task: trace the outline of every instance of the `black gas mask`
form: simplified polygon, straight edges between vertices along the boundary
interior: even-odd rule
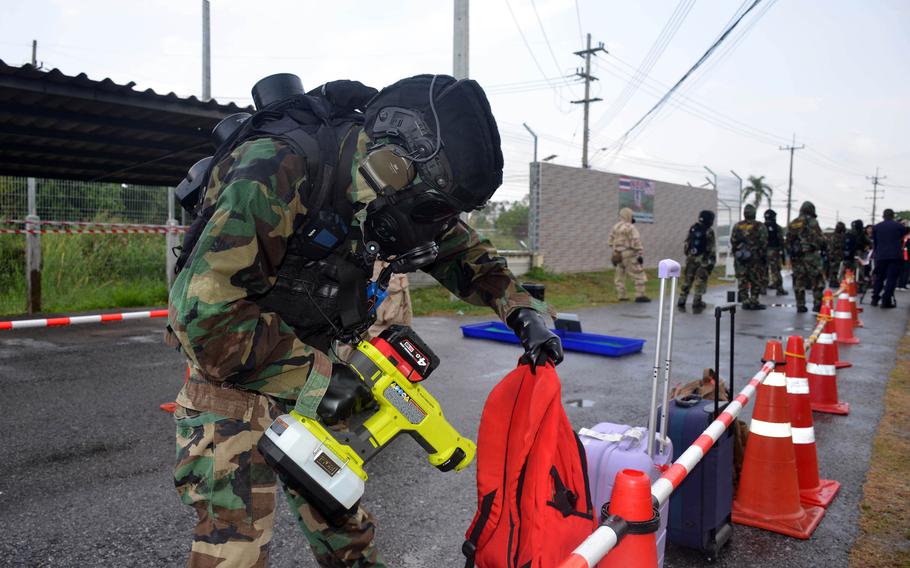
[[[443,147],[440,131],[434,135],[416,111],[399,107],[387,107],[380,110],[372,127],[372,136],[376,143],[369,148],[358,170],[378,197],[369,204],[364,228],[365,238],[378,244],[380,257],[386,259],[403,255],[418,256],[428,263],[434,261],[438,250],[434,241],[457,217],[462,208],[445,191],[453,185],[451,169]],[[428,102],[437,124],[435,104],[431,94]],[[430,85],[430,94],[435,83],[435,76]]]
[[[498,130],[483,91],[476,82],[442,75],[419,75],[398,82],[382,90],[367,106],[365,113],[365,132],[372,142],[357,169],[378,197],[367,206],[367,216],[363,227],[365,239],[378,245],[379,257],[388,260],[407,256],[429,262],[435,261],[436,239],[457,221],[459,213],[482,208],[502,182],[502,158]]]

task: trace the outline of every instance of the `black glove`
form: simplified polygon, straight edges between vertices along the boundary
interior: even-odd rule
[[[544,365],[549,361],[556,365],[562,362],[564,355],[560,338],[547,328],[544,318],[539,312],[529,308],[520,308],[512,313],[507,320],[508,325],[516,334],[525,350],[525,354],[521,357],[520,363],[530,364],[532,373],[536,373],[536,367]]]
[[[643,256],[638,256],[637,259],[638,264],[643,265]]]
[[[371,391],[352,368],[345,364],[335,362],[332,369],[332,374],[328,388],[317,409],[317,413],[324,423],[330,426],[347,419],[356,411],[363,409],[374,400]]]

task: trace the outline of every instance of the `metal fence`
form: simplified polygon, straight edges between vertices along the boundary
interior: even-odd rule
[[[174,205],[168,203],[170,192],[168,188],[121,184],[0,176],[0,313],[9,314],[40,311],[64,311],[97,308],[163,304],[167,295],[167,252],[174,243],[176,235],[166,234],[163,228],[173,216]]]

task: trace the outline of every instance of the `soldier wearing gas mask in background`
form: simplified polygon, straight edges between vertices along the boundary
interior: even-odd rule
[[[198,517],[189,566],[266,566],[276,506],[277,478],[255,446],[275,417],[292,408],[308,417],[335,424],[371,401],[370,391],[335,355],[333,345],[356,342],[373,321],[372,311],[387,281],[371,279],[376,259],[390,262],[390,274],[424,270],[465,301],[488,306],[517,333],[526,352],[522,359],[533,366],[562,361],[561,341],[546,326],[547,306],[525,292],[491,244],[458,218],[460,213],[482,208],[502,182],[503,161],[498,130],[483,89],[474,81],[427,75],[404,79],[378,92],[357,82],[336,81],[305,94],[298,77],[285,75],[268,77],[254,87],[257,114],[239,119],[237,129],[225,139],[201,176],[202,191],[170,298],[169,343],[178,347],[188,360],[191,375],[178,396],[176,486],[183,502],[193,507]],[[374,518],[361,507],[340,526],[332,526],[295,489],[280,483],[319,566],[385,566],[374,545]]]
[[[825,272],[827,283],[831,288],[836,290],[839,286],[842,273],[841,269],[843,253],[846,237],[846,225],[842,222],[838,221],[833,232],[829,235],[826,235],[827,243],[827,255],[825,258]]]
[[[677,306],[684,309],[690,289],[694,288],[694,293],[692,307],[694,312],[698,313],[704,309],[706,305],[702,298],[707,288],[707,283],[716,263],[716,245],[714,231],[712,227],[715,217],[714,211],[705,210],[700,212],[698,221],[690,227],[684,246],[686,258],[683,283],[681,287]]]
[[[731,243],[733,251],[735,273],[738,283],[738,297],[744,310],[763,310],[767,307],[759,302],[759,297],[762,285],[766,277],[763,273],[767,271],[765,262],[768,233],[764,224],[756,221],[756,207],[748,203],[743,210],[744,219],[733,226],[731,237]]]
[[[781,273],[785,259],[784,233],[783,228],[776,222],[776,211],[769,209],[764,212],[765,225],[768,235],[768,240],[766,261],[767,267],[767,288],[776,289],[776,296],[782,296],[788,293],[784,288],[783,279]]]
[[[842,254],[842,271],[839,277],[842,278],[847,270],[853,271],[855,279],[858,284],[858,291],[861,293],[865,285],[865,279],[862,273],[864,267],[859,260],[864,258],[867,250],[871,247],[871,242],[866,234],[864,221],[859,218],[851,222],[850,230],[846,232],[843,245]]]
[[[799,216],[790,223],[787,229],[787,236],[786,241],[793,271],[792,276],[794,293],[796,300],[798,313],[804,313],[808,311],[806,304],[806,289],[812,290],[814,303],[813,310],[817,313],[820,309],[825,284],[821,252],[826,246],[826,241],[823,233],[816,219],[815,205],[806,200],[800,207]]]

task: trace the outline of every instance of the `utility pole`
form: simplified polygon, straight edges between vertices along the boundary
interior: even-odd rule
[[[787,226],[789,226],[791,219],[791,206],[792,196],[793,174],[793,165],[794,151],[804,149],[806,145],[802,145],[798,147],[795,146],[795,132],[793,135],[793,143],[789,146],[782,146],[778,148],[781,150],[788,150],[790,153],[789,180],[787,199]]]
[[[37,40],[33,40],[32,45],[32,49],[31,64],[33,68],[37,68]]]
[[[466,79],[469,75],[469,0],[454,0],[453,41],[453,76],[457,79]]]
[[[872,210],[872,217],[871,224],[875,225],[876,221],[877,201],[879,193],[878,188],[881,180],[887,179],[887,176],[879,176],[879,169],[877,166],[875,176],[866,176],[866,180],[867,179],[873,182],[873,192],[872,199],[873,203]]]
[[[591,75],[591,56],[596,54],[599,51],[607,52],[602,41],[596,48],[592,49],[591,44],[591,34],[587,33],[587,49],[575,52],[573,53],[585,59],[585,68],[583,73],[580,69],[574,74],[585,80],[585,94],[584,99],[575,101],[570,101],[574,104],[584,104],[583,148],[582,163],[582,168],[589,168],[588,158],[589,132],[589,104],[592,102],[602,101],[600,97],[590,98],[590,82],[599,79]]]
[[[734,170],[730,170],[731,174],[739,181],[738,200],[738,214],[737,221],[742,220],[742,211],[743,205],[742,206],[743,193],[743,180]]]
[[[211,71],[210,32],[210,4],[209,0],[202,0],[202,100],[205,101],[211,100]]]

